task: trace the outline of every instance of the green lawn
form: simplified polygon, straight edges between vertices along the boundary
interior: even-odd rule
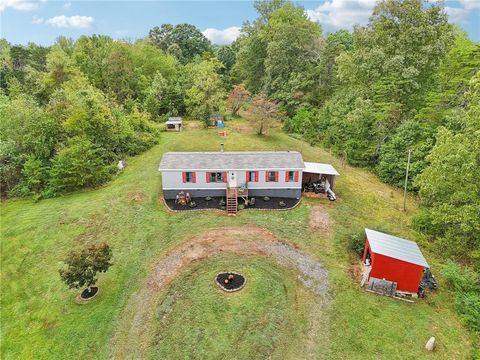
[[[189,270],[181,274],[169,289],[162,296],[157,311],[157,324],[151,347],[152,351],[152,358],[201,358],[230,359],[232,355],[242,359],[269,358],[284,359],[288,353],[291,357],[302,353],[306,341],[301,335],[307,332],[308,314],[308,303],[312,295],[304,290],[299,281],[295,281],[295,273],[280,267],[271,259],[259,257],[249,257],[221,256],[195,263]],[[248,285],[241,291],[227,295],[214,284],[213,279],[215,274],[225,269],[234,269],[245,275]],[[291,331],[279,331],[279,329],[291,329]]]
[[[453,308],[453,296],[443,288],[441,278],[439,291],[414,304],[372,295],[360,289],[349,273],[355,258],[348,248],[349,235],[367,226],[414,239],[420,243],[435,271],[439,262],[429,252],[428,243],[409,228],[410,218],[416,208],[414,199],[408,199],[408,212],[402,212],[402,192],[382,183],[373,175],[363,170],[349,167],[343,168],[338,160],[323,150],[311,147],[276,130],[266,137],[255,136],[241,119],[227,124],[228,138],[218,137],[216,130],[203,130],[195,123],[188,123],[183,133],[162,133],[159,145],[144,154],[129,160],[127,170],[103,188],[38,202],[10,200],[2,205],[1,270],[1,359],[25,359],[108,358],[113,352],[113,339],[125,314],[125,304],[145,278],[154,262],[174,246],[201,232],[228,225],[256,224],[272,231],[277,237],[291,242],[323,263],[330,272],[331,302],[327,317],[317,330],[326,340],[306,354],[314,358],[328,352],[328,358],[421,358],[468,359],[471,348],[469,335],[460,323]],[[226,304],[212,286],[211,271],[229,260],[227,256],[196,263],[162,293],[159,305],[170,299],[171,314],[185,314],[179,318],[170,316],[158,322],[157,330],[151,340],[152,357],[185,358],[185,352],[199,342],[198,358],[220,357],[225,346],[240,358],[263,358],[262,354],[295,359],[300,354],[289,341],[300,341],[305,334],[305,322],[309,293],[302,289],[291,270],[278,267],[272,260],[256,258],[231,260],[242,262],[255,283],[260,276],[280,280],[281,286],[272,287],[271,297],[254,286],[244,289],[230,306],[239,321],[233,322],[227,318],[211,321],[220,307]],[[337,183],[338,200],[334,203],[317,199],[304,199],[298,209],[282,212],[242,212],[234,218],[210,212],[167,213],[159,200],[160,178],[157,169],[161,154],[166,151],[199,151],[218,150],[220,141],[229,150],[301,150],[306,160],[332,163],[341,174]],[[115,264],[99,281],[101,292],[90,304],[75,304],[76,291],[66,289],[59,279],[58,270],[67,251],[85,243],[107,240],[113,247]],[[333,221],[329,233],[312,231],[309,226],[310,208],[321,205]],[[199,321],[208,322],[204,334],[219,334],[218,344],[209,339],[198,340]],[[433,354],[424,353],[424,344],[432,334],[439,340],[438,350]],[[231,333],[238,326],[246,326],[249,338],[240,340]],[[239,312],[240,307],[256,307],[253,314]],[[300,300],[290,298],[299,291],[303,294]],[[193,273],[198,273],[199,283],[193,283]],[[184,291],[192,283],[192,294]],[[160,315],[163,308],[151,308]],[[289,296],[281,292],[286,286]]]

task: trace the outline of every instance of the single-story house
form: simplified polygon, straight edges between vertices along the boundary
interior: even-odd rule
[[[170,117],[165,123],[167,132],[168,131],[173,131],[178,132],[182,130],[183,125],[183,121],[181,117]]]
[[[366,280],[375,279],[385,280],[396,284],[396,291],[413,294],[417,294],[424,272],[429,266],[418,246],[416,242],[400,238],[392,235],[369,229],[365,229],[366,240],[363,257],[363,261],[367,266],[369,272]]]
[[[237,205],[237,198],[260,197],[272,197],[292,199],[300,199],[302,192],[302,178],[306,167],[300,153],[295,151],[223,152],[223,145],[220,152],[168,152],[163,155],[159,167],[162,177],[163,196],[167,200],[176,199],[181,192],[186,193],[192,198],[227,197],[227,209],[229,201]],[[338,174],[333,167],[329,168],[320,166],[312,171],[322,170],[321,174]],[[335,184],[334,179],[330,183]],[[315,177],[320,174],[314,173]]]
[[[300,198],[302,189],[301,181],[304,164],[300,153],[293,151],[281,151],[277,152],[169,152],[164,154],[160,163],[159,170],[162,175],[163,194],[166,199],[174,199],[180,191],[188,191],[192,198],[211,196],[225,196],[227,188],[235,188],[248,191],[248,196],[263,196],[293,198]]]

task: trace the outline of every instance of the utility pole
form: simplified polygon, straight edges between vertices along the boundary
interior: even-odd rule
[[[406,203],[407,187],[409,170],[410,164],[411,154],[411,150],[409,150],[408,155],[407,165],[406,172],[405,180],[404,193],[403,211],[406,211]]]

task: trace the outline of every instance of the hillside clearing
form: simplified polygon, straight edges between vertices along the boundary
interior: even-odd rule
[[[2,284],[1,313],[2,333],[1,354],[4,359],[31,358],[45,359],[84,358],[108,358],[113,352],[112,341],[122,321],[133,315],[127,306],[133,293],[140,291],[155,261],[200,233],[232,226],[255,226],[265,229],[279,239],[292,243],[302,252],[321,262],[328,270],[332,300],[327,327],[321,323],[319,333],[328,332],[328,345],[310,348],[309,357],[322,357],[322,349],[328,348],[329,358],[413,358],[466,359],[470,351],[470,339],[455,313],[451,294],[444,289],[441,277],[439,291],[414,304],[409,304],[368,294],[359,288],[349,275],[350,266],[357,261],[349,249],[349,236],[366,226],[385,230],[398,235],[418,240],[435,272],[438,262],[429,253],[427,243],[409,228],[410,218],[416,208],[415,200],[408,198],[407,212],[402,212],[402,193],[382,183],[373,175],[361,169],[341,166],[340,161],[321,149],[312,147],[277,131],[262,137],[240,130],[247,126],[245,120],[239,119],[232,123],[239,131],[229,130],[227,138],[219,137],[216,130],[206,130],[187,124],[184,133],[161,134],[160,144],[144,154],[130,159],[124,172],[104,187],[35,203],[31,201],[9,201],[2,204]],[[159,199],[160,179],[157,168],[162,153],[166,151],[217,151],[220,142],[224,142],[227,150],[301,150],[306,161],[331,162],[341,173],[337,183],[338,200],[332,205],[327,199],[303,199],[301,205],[294,210],[282,212],[242,212],[235,218],[207,212],[167,213]],[[114,250],[114,265],[99,281],[101,292],[94,302],[81,306],[74,303],[76,292],[67,290],[60,281],[58,269],[67,252],[83,244],[107,240]],[[179,277],[158,299],[173,299],[173,312],[180,314],[187,311],[195,294],[200,294],[207,289],[196,283],[192,294],[186,294],[183,287],[192,282]],[[183,324],[169,318],[163,324],[165,337],[155,337],[157,353],[168,358],[181,358],[185,353],[170,346],[172,337]],[[221,341],[234,349],[239,346],[245,354],[256,354],[247,344],[258,344],[263,336],[274,332],[287,339],[289,330],[284,323],[269,321],[270,330],[255,332],[251,341],[238,343],[235,337],[226,337]],[[215,260],[198,261],[184,271],[188,280],[197,268],[201,274],[198,278],[211,282],[210,271],[230,261],[222,257],[214,267]],[[330,233],[309,228],[310,211],[320,204],[331,220]],[[250,264],[251,277],[264,276],[278,277],[282,270],[271,263],[255,258]],[[431,335],[437,336],[440,345],[435,353],[427,355],[422,348]],[[207,306],[190,316],[191,321],[212,315]],[[227,321],[224,328],[211,324],[212,333],[227,333],[233,324]],[[291,274],[286,276],[287,288],[302,292]],[[273,306],[268,298],[257,299],[254,294],[249,305],[261,300],[263,309]],[[297,334],[303,334],[306,324],[299,314]],[[291,300],[279,303],[279,311],[290,311]],[[198,336],[190,332],[196,324],[188,324],[182,336]],[[295,352],[287,352],[286,357],[295,358]],[[247,320],[240,311],[239,322]],[[178,293],[179,297],[168,295]]]

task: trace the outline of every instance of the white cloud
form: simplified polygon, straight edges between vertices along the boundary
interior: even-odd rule
[[[458,0],[459,2],[465,10],[469,11],[472,10],[480,10],[480,0]]]
[[[445,10],[451,22],[459,23],[463,22],[470,12],[464,8],[460,8],[454,7],[445,6]]]
[[[351,29],[355,24],[363,25],[367,23],[377,0],[328,0],[314,9],[310,9],[306,10],[308,17],[313,21],[319,22],[327,32],[331,31],[335,31],[339,29]],[[446,2],[445,10],[452,22],[460,23],[465,21],[470,14],[480,9],[480,0],[457,0]]]
[[[44,23],[44,19],[43,17],[39,17],[36,15],[34,15],[31,22],[33,23],[31,24],[42,24]]]
[[[223,29],[208,28],[202,32],[212,43],[221,45],[225,44],[229,44],[239,37],[240,33],[240,27],[233,26],[222,30]]]
[[[308,17],[313,21],[319,22],[327,31],[334,31],[340,29],[351,29],[354,25],[358,24],[362,25],[367,23],[373,8],[375,6],[376,0],[328,0],[313,10],[306,10]]]
[[[56,16],[48,19],[44,22],[47,24],[54,27],[65,28],[79,28],[86,29],[92,26],[94,22],[94,18],[90,16],[71,16],[59,15],[61,16]]]
[[[29,11],[37,9],[41,3],[45,2],[47,0],[0,0],[0,12],[8,8],[12,8],[13,9],[23,11]]]
[[[445,8],[450,20],[457,23],[468,23],[468,18],[472,13],[476,13],[480,16],[480,0],[459,0],[455,2],[447,2]],[[454,7],[448,5],[453,5],[451,4],[460,5]]]
[[[71,2],[66,2],[68,3],[63,4],[63,6],[61,6],[65,9],[69,9],[70,8],[72,4]]]

